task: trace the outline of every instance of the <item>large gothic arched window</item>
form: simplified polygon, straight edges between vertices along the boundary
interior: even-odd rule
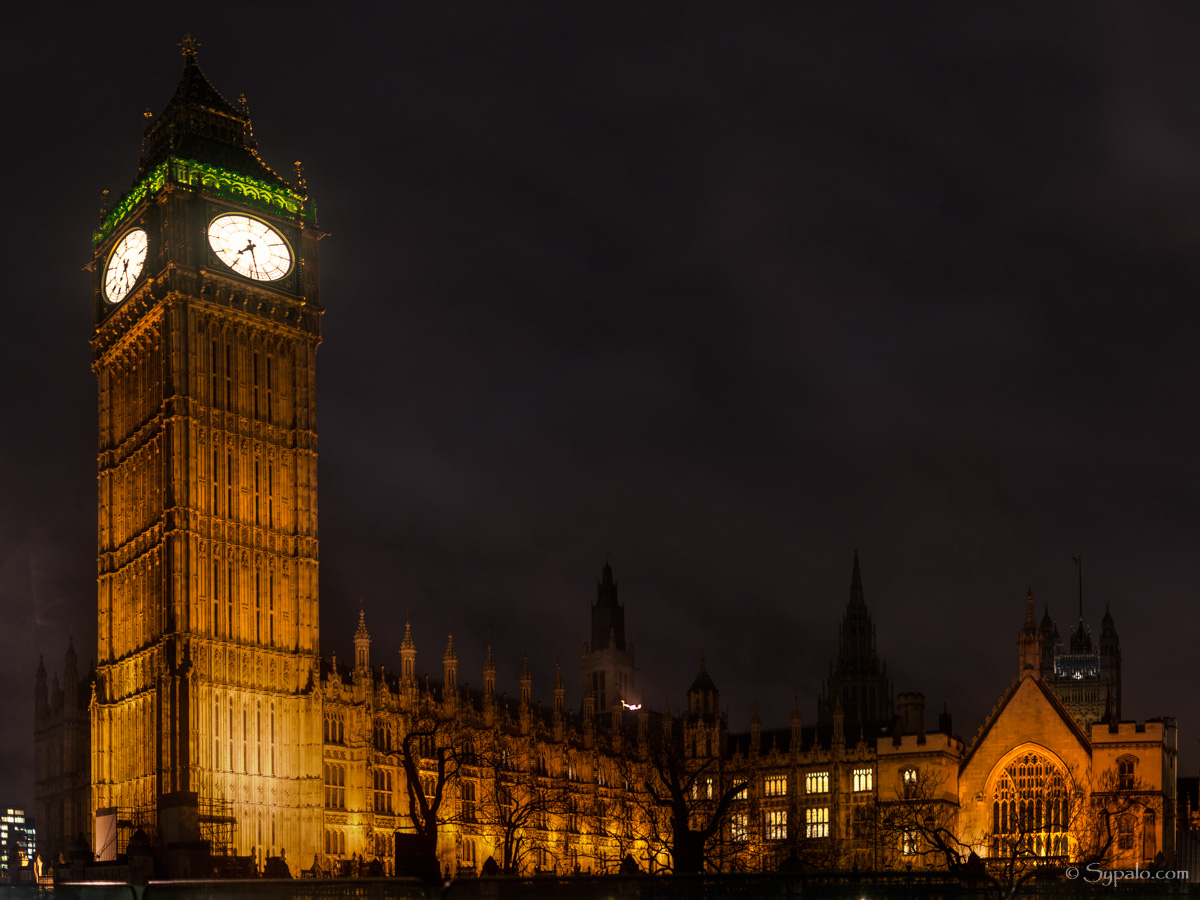
[[[1070,799],[1066,775],[1060,767],[1042,755],[1032,751],[1023,754],[1010,761],[996,779],[993,792],[992,845],[993,856],[1066,856],[1068,852],[1067,833],[1070,821]]]

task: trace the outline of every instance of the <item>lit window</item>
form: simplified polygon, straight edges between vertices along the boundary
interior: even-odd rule
[[[766,840],[786,840],[787,836],[787,814],[786,810],[770,810],[765,813]]]
[[[806,838],[824,838],[829,836],[829,808],[824,806],[819,808],[810,808],[806,810]]]
[[[1071,813],[1066,775],[1051,761],[1031,752],[1012,760],[996,778],[992,801],[992,855],[996,857],[1029,856],[1061,856],[1067,853],[1067,831]]]
[[[473,781],[463,781],[461,785],[461,811],[463,821],[472,822],[476,821],[476,787]]]
[[[711,800],[713,797],[713,780],[710,776],[705,779],[705,798]]]
[[[903,855],[908,856],[916,854],[917,850],[917,835],[915,831],[907,830],[903,832],[901,843],[901,851]]]
[[[780,775],[765,776],[764,783],[764,795],[768,797],[779,796],[785,796],[787,792],[787,780],[786,776]]]
[[[820,772],[811,772],[806,775],[806,792],[810,794],[824,794],[829,793],[829,775],[828,771],[822,771]]]
[[[1132,850],[1134,842],[1134,819],[1132,815],[1125,814],[1119,817],[1118,822],[1118,850],[1123,852]]]
[[[873,790],[873,768],[857,768],[853,770],[853,790],[856,792],[864,792]]]
[[[747,842],[749,837],[748,830],[748,816],[744,813],[739,813],[731,815],[731,840],[734,842]]]
[[[918,779],[918,773],[916,769],[909,768],[902,771],[901,775],[902,779],[904,799],[912,799],[917,795]]]

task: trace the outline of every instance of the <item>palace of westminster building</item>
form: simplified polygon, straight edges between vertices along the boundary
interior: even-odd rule
[[[438,795],[437,748],[452,743],[459,770],[445,785],[437,847],[439,865],[452,872],[479,871],[490,856],[503,865],[505,826],[510,830],[510,864],[520,871],[613,872],[630,855],[643,871],[671,867],[669,846],[643,791],[653,746],[680,753],[697,816],[708,815],[727,790],[732,796],[708,860],[725,871],[772,869],[789,859],[844,868],[933,863],[916,849],[919,829],[880,830],[880,810],[917,798],[950,815],[955,833],[982,856],[1001,854],[1014,833],[1038,854],[1072,855],[1066,800],[1030,827],[1023,811],[1069,782],[1098,789],[1105,772],[1138,786],[1141,805],[1122,814],[1114,854],[1136,862],[1173,854],[1177,741],[1174,720],[1121,721],[1120,641],[1107,610],[1096,645],[1081,617],[1065,645],[1047,611],[1039,624],[1029,595],[1018,635],[1018,672],[977,734],[968,742],[953,733],[948,713],[927,729],[922,694],[894,692],[879,655],[856,556],[837,650],[811,723],[793,708],[789,728],[765,731],[755,710],[748,732],[730,733],[715,684],[702,663],[679,714],[640,707],[634,657],[611,567],[602,570],[583,657],[584,697],[571,707],[559,674],[550,707],[535,701],[527,665],[514,698],[498,692],[491,649],[481,666],[482,690],[465,688],[452,638],[442,653],[442,680],[416,677],[416,638],[406,630],[399,672],[372,662],[366,615],[359,610],[352,662],[319,656],[315,406],[316,351],[320,342],[319,229],[300,169],[290,184],[260,160],[245,106],[228,102],[207,82],[186,39],[182,77],[164,112],[147,123],[138,178],[94,233],[94,366],[99,392],[97,663],[82,675],[72,646],[60,679],[39,666],[35,687],[36,815],[43,846],[54,859],[84,847],[99,860],[114,859],[140,826],[161,849],[206,842],[214,857],[286,858],[293,870],[344,871],[353,863],[393,873],[395,836],[413,831],[409,802]],[[438,725],[411,747],[421,773],[416,785],[407,782],[401,746],[428,720]]]

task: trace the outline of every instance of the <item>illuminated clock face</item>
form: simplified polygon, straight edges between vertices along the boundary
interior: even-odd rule
[[[147,232],[141,229],[135,229],[126,233],[115,246],[105,269],[103,286],[105,299],[111,304],[117,304],[127,296],[137,281],[144,267],[148,246]]]
[[[220,260],[240,275],[260,281],[274,281],[283,277],[291,270],[292,258],[291,250],[281,234],[260,220],[241,214],[228,214],[219,216],[212,221],[208,229],[208,239],[211,247]]]

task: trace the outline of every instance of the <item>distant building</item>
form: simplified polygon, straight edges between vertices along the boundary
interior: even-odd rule
[[[64,662],[62,685],[56,673],[49,686],[44,662],[40,659],[35,681],[34,736],[35,762],[35,818],[41,827],[43,856],[55,859],[70,852],[79,840],[89,843],[92,832],[90,720],[89,711],[94,671],[79,676],[74,642],[69,640]]]
[[[22,809],[4,808],[0,817],[0,868],[7,869],[14,865],[18,866],[29,863],[34,859],[37,852],[37,841],[34,819],[27,819]],[[15,860],[10,859],[9,849],[14,841],[19,848],[19,853],[24,856],[24,860],[19,859]]]
[[[1035,626],[1032,616],[1028,617],[1022,630],[1022,640],[1030,643],[1036,632],[1040,650],[1036,660],[1042,679],[1051,687],[1066,706],[1083,724],[1089,726],[1104,719],[1121,717],[1121,656],[1119,639],[1111,613],[1106,604],[1098,644],[1094,644],[1090,628],[1084,623],[1081,607],[1079,619],[1071,631],[1069,642],[1064,645],[1055,622],[1051,619],[1047,605],[1040,624]]]

